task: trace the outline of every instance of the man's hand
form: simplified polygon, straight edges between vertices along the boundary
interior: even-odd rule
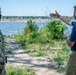
[[[58,12],[56,10],[55,13],[51,13],[50,16],[54,18],[59,18],[60,16]]]
[[[67,41],[67,45],[70,47],[72,47],[73,46],[75,42],[70,41],[70,37],[68,37],[66,43]]]
[[[55,13],[50,13],[50,16],[54,18],[59,18],[60,19],[67,24],[71,26],[72,26],[71,20],[68,19],[63,16],[61,16],[56,10]]]

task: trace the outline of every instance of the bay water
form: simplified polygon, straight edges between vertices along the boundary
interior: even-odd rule
[[[18,33],[19,32],[21,32],[22,33],[24,28],[26,27],[27,23],[28,22],[0,22],[0,29],[4,35],[14,35]],[[37,22],[36,24],[38,25],[39,29],[43,28],[46,24],[45,22]]]
[[[27,23],[28,22],[0,22],[0,29],[4,35],[14,35],[18,33],[18,32],[22,33],[24,28],[26,27]],[[46,22],[37,22],[36,24],[38,25],[39,29],[43,28],[46,24]],[[70,35],[72,28],[72,26],[69,26],[65,24],[67,26],[68,30],[65,31],[65,35]]]

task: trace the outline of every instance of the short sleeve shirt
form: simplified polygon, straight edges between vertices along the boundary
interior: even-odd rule
[[[70,38],[70,42],[71,41],[75,42],[75,43],[71,48],[72,51],[76,51],[76,23],[75,21],[72,21],[72,24],[73,26]]]

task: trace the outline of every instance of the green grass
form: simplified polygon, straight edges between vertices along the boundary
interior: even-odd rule
[[[63,59],[60,57],[55,57],[54,60],[56,63],[57,61],[59,65],[63,65],[64,63],[64,59]]]
[[[16,67],[10,66],[6,66],[6,69],[7,75],[35,75],[35,72],[31,70],[24,69],[21,67]]]
[[[68,61],[69,55],[70,57],[71,52],[70,48],[67,46],[66,41],[62,40],[61,41],[57,40],[53,40],[49,43],[43,44],[39,43],[27,44],[26,49],[24,50],[29,50],[30,52],[29,51],[30,55],[37,57],[48,56],[52,55],[50,56],[52,56],[52,60],[55,62],[57,62],[59,66],[57,66],[59,67],[54,70],[57,70],[59,72],[65,72],[66,68],[67,67],[63,67],[67,65],[66,64]],[[50,59],[50,64],[52,62]],[[50,48],[55,48],[53,49]]]
[[[29,55],[38,57],[42,56],[46,56],[49,50],[49,45],[51,44],[45,44],[47,45],[43,44],[38,44],[40,43],[37,44],[36,42],[35,44],[31,44],[27,45],[27,49],[26,47],[25,51],[29,51],[30,52]]]
[[[66,70],[66,68],[64,67],[60,67],[56,69],[58,70],[57,71],[62,73],[63,72],[67,71]]]
[[[66,64],[68,61],[69,55],[70,57],[71,51],[69,47],[68,47],[65,41],[61,41],[63,42],[58,46],[61,46],[61,50],[58,50],[58,49],[53,52],[53,59],[52,60],[58,63],[59,67],[58,65],[58,68],[55,69],[59,72],[65,72],[66,71],[66,67],[63,67],[67,65]],[[57,41],[56,44],[58,44]],[[51,61],[50,60],[50,62],[51,62]]]
[[[6,53],[12,53],[12,51],[11,50],[7,50]]]
[[[46,56],[46,52],[42,50],[37,50],[33,55],[37,57],[44,56]]]

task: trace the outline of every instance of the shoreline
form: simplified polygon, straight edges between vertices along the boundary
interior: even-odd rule
[[[0,22],[29,22],[27,21],[32,20],[34,22],[50,22],[52,20],[48,19],[26,19],[28,20],[24,19],[26,20],[1,20]]]

